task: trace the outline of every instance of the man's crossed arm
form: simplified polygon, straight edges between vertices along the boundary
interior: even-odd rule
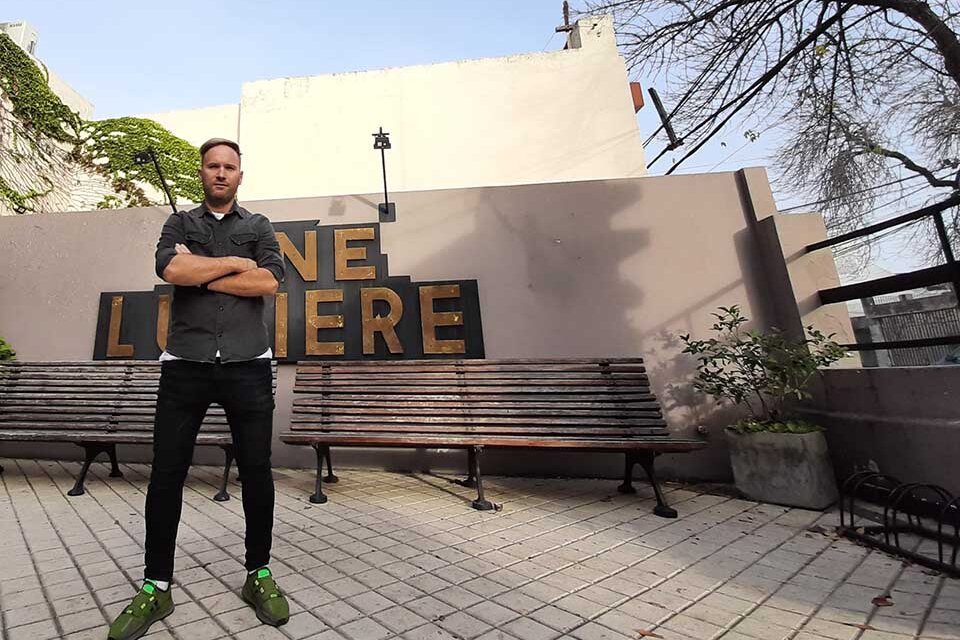
[[[244,297],[271,296],[276,294],[279,284],[272,272],[258,266],[254,260],[237,256],[209,257],[193,255],[185,245],[179,243],[175,245],[176,254],[163,271],[163,279],[172,284],[183,286],[200,286],[206,283],[209,290]]]

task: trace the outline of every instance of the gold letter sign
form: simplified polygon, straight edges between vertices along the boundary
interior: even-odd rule
[[[453,285],[442,285],[420,286],[419,293],[421,312],[421,322],[424,354],[460,354],[465,353],[465,344],[463,340],[437,340],[435,327],[442,326],[459,326],[463,324],[462,312],[435,312],[434,307],[434,300],[446,298],[460,298],[460,285]]]
[[[394,328],[400,321],[403,313],[403,306],[401,298],[391,289],[383,287],[361,288],[362,328],[362,337],[363,351],[365,355],[375,354],[375,333],[380,332],[389,348],[390,353],[397,354],[403,353],[403,348],[398,338]],[[373,304],[374,300],[382,300],[388,302],[390,309],[387,316],[373,316]]]
[[[122,357],[129,358],[133,357],[134,351],[133,345],[119,343],[123,309],[123,296],[112,296],[108,338],[107,357]]]
[[[358,247],[348,248],[347,242],[353,240],[374,240],[376,231],[371,227],[339,229],[334,230],[335,274],[336,281],[351,280],[376,280],[376,267],[371,265],[365,266],[348,266],[348,261],[363,260],[367,258],[367,247]]]
[[[376,222],[356,222],[323,226],[315,219],[272,223],[285,269],[276,294],[255,302],[266,330],[275,360],[290,364],[303,360],[351,361],[417,359],[472,359],[485,357],[478,282],[472,279],[448,279],[436,271],[434,247],[425,246],[409,228],[395,224],[382,227]],[[185,327],[179,314],[203,292],[165,282],[156,284],[152,291],[104,291],[100,293],[93,356],[96,360],[120,359],[156,359],[166,348],[179,355],[183,345]],[[412,275],[392,274],[383,244],[403,249],[405,264],[419,265],[432,279],[417,282]],[[249,253],[252,243],[237,254]],[[331,216],[340,212],[332,207]]]
[[[343,291],[338,289],[329,289],[327,290],[310,290],[305,293],[306,329],[306,346],[305,350],[307,355],[328,355],[341,356],[345,354],[343,342],[319,342],[318,337],[318,329],[341,328],[345,325],[343,315],[318,315],[318,303],[327,302],[343,302]]]

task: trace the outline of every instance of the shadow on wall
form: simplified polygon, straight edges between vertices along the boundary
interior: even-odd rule
[[[614,218],[628,209],[637,209],[643,194],[639,184],[613,180],[600,185],[577,183],[472,190],[472,198],[465,204],[462,194],[439,194],[419,212],[400,202],[400,224],[383,232],[395,234],[394,243],[418,242],[415,260],[404,260],[402,269],[394,267],[400,257],[391,255],[391,268],[418,281],[441,277],[478,278],[487,358],[585,357],[637,355],[641,337],[625,318],[626,308],[643,302],[643,290],[624,275],[621,265],[631,256],[649,246],[651,234],[644,228],[617,228]],[[578,475],[617,477],[622,473],[622,456],[522,450],[518,451],[490,451],[484,458],[484,471],[493,474]],[[402,471],[446,470],[465,471],[466,457],[463,451],[336,449],[334,464],[379,466]],[[312,452],[307,448],[296,454],[298,462],[312,464]]]
[[[678,436],[695,437],[698,425],[708,427],[710,448],[691,454],[663,456],[659,468],[665,476],[715,480],[730,477],[724,428],[743,414],[736,408],[719,408],[691,387],[696,360],[681,353],[680,333],[702,331],[704,318],[718,306],[750,301],[754,326],[767,327],[774,313],[764,292],[763,266],[750,228],[742,229],[729,239],[743,277],[725,284],[654,325],[639,327],[631,317],[646,302],[640,279],[625,272],[624,265],[651,246],[651,232],[642,219],[642,182],[610,181],[599,186],[575,183],[473,190],[474,198],[465,203],[461,194],[440,193],[415,209],[401,202],[401,225],[385,228],[384,235],[394,233],[395,247],[418,243],[414,261],[404,250],[404,267],[396,270],[417,280],[445,277],[478,278],[488,358],[561,356],[565,357],[644,356],[650,369],[651,387],[661,400],[669,426]],[[483,469],[489,474],[510,474],[620,477],[623,461],[619,455],[519,450],[488,452]],[[463,451],[336,449],[334,465],[379,467],[397,471],[465,471],[466,457]],[[291,457],[304,467],[314,464],[312,451],[298,447]],[[676,263],[664,264],[664,269],[683,267],[681,254]],[[679,280],[678,287],[698,275],[691,272]]]
[[[729,296],[742,287],[754,310],[749,327],[762,328],[770,326],[774,311],[768,297],[763,294],[765,287],[764,273],[753,230],[746,228],[734,234],[732,241],[742,278],[730,282],[645,331],[640,337],[641,351],[652,365],[649,371],[652,389],[660,400],[669,424],[675,428],[682,425],[682,435],[686,437],[705,437],[711,445],[704,449],[682,455],[665,455],[661,463],[662,473],[668,477],[689,477],[683,469],[722,469],[721,478],[731,478],[726,438],[723,429],[743,416],[743,410],[730,406],[718,406],[712,399],[697,391],[692,384],[697,362],[693,356],[682,353],[683,344],[679,337],[687,332],[697,338],[697,319],[714,312],[718,307],[733,304]],[[697,433],[702,426],[704,433]]]

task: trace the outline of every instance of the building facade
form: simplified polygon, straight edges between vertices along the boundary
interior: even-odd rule
[[[244,195],[248,200],[344,195],[382,191],[381,157],[373,149],[372,133],[382,127],[391,134],[392,148],[386,158],[389,190],[409,191],[640,177],[646,174],[646,164],[625,64],[618,52],[611,18],[593,17],[580,19],[569,33],[565,48],[559,51],[350,73],[258,81],[242,84],[240,104],[144,115],[195,145],[215,135],[237,139],[244,151]]]

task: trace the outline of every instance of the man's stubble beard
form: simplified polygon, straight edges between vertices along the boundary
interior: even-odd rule
[[[205,191],[205,199],[207,203],[216,207],[223,207],[232,204],[236,196],[236,191],[234,191],[228,195],[220,196],[211,191]]]

